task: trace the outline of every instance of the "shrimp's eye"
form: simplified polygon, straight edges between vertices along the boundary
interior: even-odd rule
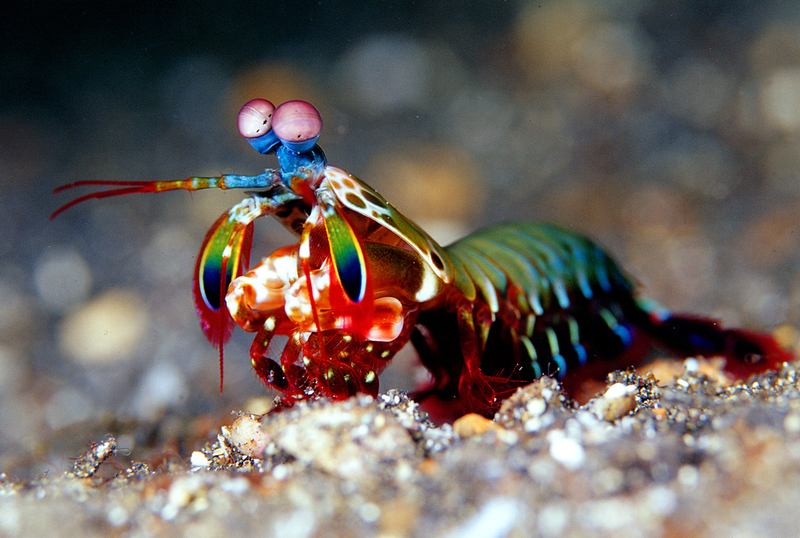
[[[314,146],[320,135],[322,127],[322,121],[319,111],[312,105],[303,101],[296,100],[286,102],[278,106],[275,110],[272,117],[272,126],[275,134],[288,149],[297,152],[303,152],[311,150]]]
[[[240,110],[238,116],[238,128],[241,135],[247,139],[258,138],[269,132],[272,127],[273,114],[275,111],[275,107],[270,101],[263,99],[253,99],[245,104]]]

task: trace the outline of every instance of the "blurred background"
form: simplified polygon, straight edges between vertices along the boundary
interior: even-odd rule
[[[673,310],[703,313],[755,329],[796,328],[800,316],[800,9],[796,2],[611,0],[384,2],[293,1],[289,2],[191,3],[165,11],[163,2],[37,2],[4,10],[0,52],[0,226],[7,240],[0,242],[0,470],[21,477],[65,470],[76,449],[113,430],[126,448],[173,439],[173,452],[183,455],[214,426],[233,409],[256,408],[270,397],[254,376],[246,353],[252,337],[239,331],[226,349],[225,391],[219,395],[217,355],[202,337],[191,301],[191,271],[204,234],[220,214],[243,197],[237,192],[166,193],[85,202],[49,222],[52,211],[85,191],[51,194],[55,187],[82,179],[135,180],[179,179],[191,175],[258,174],[276,162],[255,152],[237,133],[236,112],[253,97],[309,100],[321,111],[325,125],[320,143],[332,164],[361,177],[444,243],[487,224],[514,219],[551,220],[588,234],[609,249],[649,295]],[[294,241],[275,221],[260,219],[254,244],[253,260]],[[411,389],[418,371],[393,367],[381,385]]]

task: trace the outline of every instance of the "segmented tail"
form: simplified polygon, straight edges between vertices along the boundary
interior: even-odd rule
[[[740,379],[771,369],[776,370],[782,363],[793,360],[793,354],[780,346],[771,334],[737,329],[725,329],[717,321],[689,315],[660,315],[650,312],[650,325],[645,329],[651,336],[676,353],[682,356],[700,355],[707,357],[721,356],[727,359],[725,370],[733,376]]]

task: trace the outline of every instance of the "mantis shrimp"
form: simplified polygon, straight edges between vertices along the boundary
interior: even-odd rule
[[[224,346],[235,325],[256,334],[249,355],[258,378],[281,393],[282,404],[318,396],[341,399],[359,392],[377,395],[379,374],[402,347],[411,341],[434,381],[419,397],[434,395],[459,402],[463,410],[491,414],[515,389],[544,375],[578,378],[610,371],[655,342],[681,355],[725,356],[728,371],[739,378],[776,367],[793,357],[769,335],[737,329],[723,329],[715,322],[692,316],[673,315],[636,296],[632,282],[613,259],[596,244],[577,234],[549,224],[511,223],[480,230],[444,248],[361,179],[329,164],[317,143],[323,124],[319,113],[311,104],[293,100],[276,107],[265,99],[254,99],[243,106],[238,117],[239,131],[259,153],[277,155],[279,168],[254,176],[193,177],[176,181],[80,181],[57,188],[55,193],[81,186],[115,186],[74,199],[54,212],[51,218],[85,200],[136,193],[188,190],[245,188],[254,191],[214,222],[204,240],[194,269],[193,296],[204,334],[219,351],[221,384]],[[254,219],[271,214],[298,236],[298,243],[280,248],[248,271]],[[270,345],[278,334],[288,338],[277,360],[271,356]]]

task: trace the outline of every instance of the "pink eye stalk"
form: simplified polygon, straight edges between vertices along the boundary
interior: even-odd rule
[[[272,117],[272,126],[276,135],[286,147],[293,151],[300,152],[307,151],[314,147],[322,129],[322,121],[319,111],[312,105],[303,101],[296,100],[283,103],[276,108]]]
[[[272,127],[273,114],[275,111],[275,107],[270,101],[263,99],[253,99],[245,104],[240,110],[238,116],[238,128],[241,135],[247,139],[258,138],[269,132]]]

